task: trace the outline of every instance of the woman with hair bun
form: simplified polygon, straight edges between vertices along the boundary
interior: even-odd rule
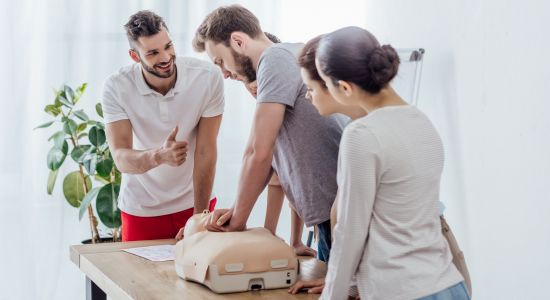
[[[396,76],[399,66],[399,58],[395,50],[389,45],[381,45],[371,33],[358,27],[346,27],[326,35],[320,40],[316,55],[316,66],[331,95],[341,104],[358,106],[369,113],[347,125],[341,140],[338,167],[338,221],[334,230],[334,237],[322,299],[347,299],[351,278],[355,275],[360,299],[469,299],[462,277],[452,262],[452,255],[441,231],[438,207],[440,181],[444,159],[444,153],[441,138],[428,118],[416,108],[407,104],[388,84]]]

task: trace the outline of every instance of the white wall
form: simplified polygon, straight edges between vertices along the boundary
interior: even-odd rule
[[[546,115],[550,108],[547,86],[550,82],[548,51],[550,47],[550,2],[538,1],[471,1],[441,1],[433,0],[407,1],[369,0],[367,4],[367,27],[383,42],[392,44],[396,47],[425,47],[426,54],[418,107],[428,113],[443,136],[447,157],[442,189],[442,199],[448,207],[446,214],[464,249],[473,280],[474,295],[475,299],[549,299],[550,295],[547,285],[550,268],[550,193],[548,188],[550,176],[549,142],[550,120]]]
[[[266,1],[248,0],[242,2],[260,17],[265,30],[275,33],[285,41],[305,41],[316,35],[348,25],[366,26],[384,41],[393,43],[397,47],[424,47],[427,51],[420,96],[420,108],[429,114],[443,136],[447,155],[442,194],[448,208],[446,214],[464,248],[472,272],[475,299],[533,299],[550,298],[544,288],[550,269],[550,261],[546,256],[550,251],[550,221],[543,220],[550,210],[549,192],[545,189],[550,173],[550,161],[544,154],[550,153],[546,133],[550,131],[550,119],[543,116],[550,107],[544,93],[546,84],[550,82],[546,52],[550,45],[550,5],[543,2],[522,4],[518,1],[402,1],[388,0],[290,1]],[[127,45],[120,25],[132,13],[141,8],[153,8],[166,17],[181,53],[190,54],[190,36],[204,15],[216,6],[235,1],[144,1],[132,2],[51,0],[43,2],[21,1],[0,1],[0,33],[4,42],[0,48],[4,70],[0,77],[2,116],[0,120],[0,189],[3,193],[0,199],[0,299],[74,299],[83,296],[83,275],[68,260],[68,245],[77,243],[88,236],[87,222],[77,222],[76,211],[64,203],[58,185],[53,197],[45,194],[46,171],[44,154],[47,148],[47,131],[32,131],[33,127],[47,120],[41,109],[51,98],[51,88],[65,82],[73,85],[86,81],[90,83],[86,98],[86,109],[90,109],[98,98],[102,80],[120,66],[129,63],[126,52]],[[235,196],[242,149],[248,134],[253,101],[237,83],[226,82],[227,108],[220,138],[220,153],[216,186],[222,205],[229,205]],[[251,225],[262,225],[265,207],[263,196],[252,216]],[[288,239],[289,221],[287,208],[280,220],[280,234]]]

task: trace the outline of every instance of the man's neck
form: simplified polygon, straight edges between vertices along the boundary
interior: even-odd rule
[[[255,40],[254,41],[251,48],[251,52],[249,57],[251,58],[254,69],[257,71],[260,58],[264,51],[268,48],[273,45],[273,42],[271,41],[266,37],[262,37],[261,39]]]
[[[173,66],[176,68],[174,74],[167,78],[158,77],[147,72],[142,69],[142,73],[147,84],[150,88],[159,93],[163,95],[166,95],[170,89],[174,88],[177,78],[177,69],[175,65]]]

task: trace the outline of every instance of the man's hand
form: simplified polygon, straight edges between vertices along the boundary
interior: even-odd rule
[[[309,256],[316,257],[317,255],[317,251],[307,246],[300,242],[299,244],[293,245],[293,247],[294,251],[297,256]]]
[[[209,231],[219,232],[223,232],[226,231],[224,225],[228,224],[233,212],[232,209],[215,209],[210,215],[210,219],[209,217],[206,221],[205,228]]]
[[[208,231],[221,232],[227,232],[242,231],[246,230],[246,224],[242,225],[235,224],[236,220],[232,217],[234,212],[232,207],[231,209],[217,209],[212,212],[209,219],[207,219],[205,226]]]
[[[288,292],[292,294],[296,294],[298,293],[303,289],[307,290],[308,295],[309,294],[319,294],[321,293],[323,289],[325,284],[325,279],[323,278],[319,278],[321,279],[317,279],[304,281],[301,280],[295,283],[288,291]]]
[[[171,132],[164,142],[163,146],[159,149],[157,162],[160,164],[166,164],[172,166],[179,166],[185,162],[187,154],[187,147],[188,143],[184,141],[176,141],[175,137],[176,137],[178,130],[178,126],[176,126]]]

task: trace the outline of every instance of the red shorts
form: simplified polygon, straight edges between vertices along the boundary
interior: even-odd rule
[[[170,214],[151,217],[143,217],[131,215],[121,211],[122,231],[122,242],[143,240],[166,239],[173,239],[181,228],[184,227],[187,221],[192,215],[193,215],[194,207],[186,210]],[[209,210],[213,212],[217,199],[213,198],[210,202],[209,206]]]

